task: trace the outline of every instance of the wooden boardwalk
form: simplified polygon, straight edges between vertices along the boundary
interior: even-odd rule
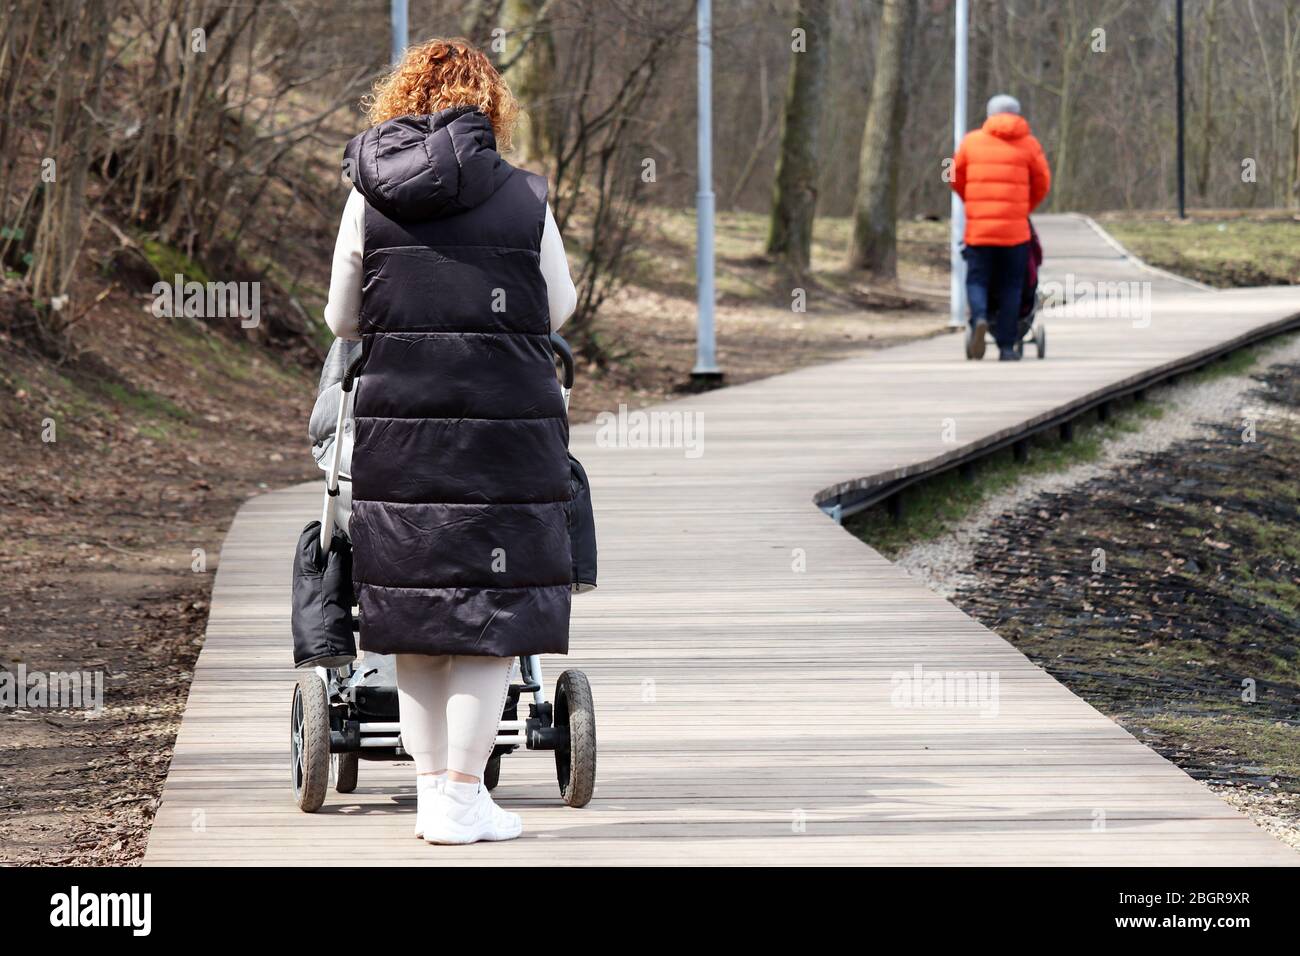
[[[1042,217],[1048,278],[1151,282],[1151,325],[1135,329],[1132,319],[1049,319],[1049,359],[1011,364],[964,362],[957,337],[942,336],[661,406],[703,422],[702,455],[689,458],[682,448],[602,447],[594,424],[575,428],[572,445],[592,476],[601,546],[601,589],[575,600],[571,658],[546,660],[550,684],[565,664],[588,671],[595,691],[600,749],[596,798],[586,810],[567,809],[559,800],[551,755],[524,752],[505,759],[497,798],[524,816],[525,837],[508,844],[436,849],[412,838],[413,788],[410,765],[363,763],[357,793],[331,796],[314,816],[297,811],[289,787],[288,728],[291,689],[288,584],[293,541],[319,506],[319,485],[306,485],[256,497],[239,511],[222,550],[207,635],[146,857],[148,864],[597,864],[1296,864],[1294,853],[1067,690],[1005,642],[854,539],[813,504],[836,489],[924,467],[1169,363],[1280,324],[1300,312],[1300,289],[1209,292],[1138,268],[1079,217]],[[978,671],[997,677],[996,707],[896,707],[897,676]],[[1087,574],[1091,555],[1082,551],[1063,574]]]

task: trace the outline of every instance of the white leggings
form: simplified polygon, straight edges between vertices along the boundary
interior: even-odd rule
[[[492,749],[508,690],[513,658],[478,656],[439,656],[400,654],[395,657],[403,748],[414,758],[417,775],[450,770],[481,779]]]

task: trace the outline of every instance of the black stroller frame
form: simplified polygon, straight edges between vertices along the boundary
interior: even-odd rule
[[[1035,291],[1032,307],[1028,313],[1017,317],[1017,337],[1013,348],[1018,356],[1023,356],[1026,341],[1031,339],[1034,344],[1037,358],[1041,359],[1045,357],[1046,347],[1046,328],[1040,315],[1043,299],[1041,291]],[[967,359],[974,359],[973,327],[968,319],[965,329],[965,354]],[[987,336],[987,341],[996,342],[991,326]]]
[[[360,760],[410,760],[401,740],[394,657],[367,653],[364,658],[333,667],[317,667],[300,675],[293,693],[290,742],[293,788],[296,802],[303,812],[314,812],[323,804],[330,782],[341,795],[353,792],[357,786]],[[590,801],[594,790],[597,751],[593,702],[589,681],[582,671],[567,669],[557,679],[554,700],[547,699],[540,657],[533,655],[518,658],[520,683],[511,682],[492,753],[483,774],[489,791],[499,783],[502,757],[521,749],[553,751],[561,797],[568,806],[583,807]],[[321,522],[321,548],[327,553],[333,540],[340,481],[351,481],[340,471],[344,430],[353,387],[360,374],[363,358],[355,359],[344,375]],[[562,393],[566,412],[576,371],[572,351],[561,336],[551,333],[551,346],[563,366]],[[530,694],[526,717],[519,717],[521,697]],[[353,630],[360,631],[360,617],[353,613]]]

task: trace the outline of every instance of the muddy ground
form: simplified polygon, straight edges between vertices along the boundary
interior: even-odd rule
[[[41,700],[19,700],[0,707],[0,863],[116,864],[139,860],[170,755],[207,616],[207,604],[224,532],[240,501],[263,490],[308,477],[302,421],[311,402],[308,377],[222,336],[174,328],[162,332],[118,326],[114,339],[120,355],[140,348],[149,371],[132,381],[73,360],[55,367],[18,348],[7,353],[0,377],[5,400],[0,406],[7,455],[0,495],[5,521],[5,546],[0,553],[0,667],[14,681],[19,673],[88,673],[103,681],[103,710],[42,706]]]
[[[1260,371],[1249,399],[1258,417],[1205,422],[1198,435],[1065,490],[1038,494],[984,526],[972,545],[970,571],[951,597],[957,605],[1005,638],[1058,679],[1156,750],[1245,810],[1259,823],[1300,849],[1300,480],[1300,364],[1292,361]]]

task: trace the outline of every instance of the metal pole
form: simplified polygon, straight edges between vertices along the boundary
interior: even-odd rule
[[[390,8],[391,16],[391,63],[396,66],[409,43],[408,10],[408,0],[391,0]]]
[[[697,149],[698,154],[697,231],[697,358],[691,377],[697,381],[718,381],[723,374],[716,364],[714,318],[714,194],[712,190],[711,55],[711,0],[697,0],[697,90],[698,108]]]
[[[953,136],[953,155],[955,156],[967,129],[968,46],[968,0],[956,0]],[[965,306],[965,262],[961,255],[961,246],[965,225],[964,204],[954,191],[951,197],[950,278],[950,328],[962,328],[966,325]]]
[[[1177,143],[1176,156],[1177,170],[1178,214],[1180,219],[1186,219],[1185,190],[1185,166],[1184,161],[1185,139],[1184,90],[1184,5],[1183,0],[1176,1],[1176,87]]]

